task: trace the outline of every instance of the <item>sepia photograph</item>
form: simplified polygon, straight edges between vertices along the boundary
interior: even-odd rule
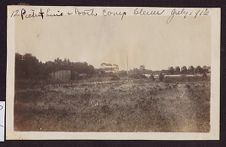
[[[194,138],[201,139],[217,139],[219,135],[219,63],[220,12],[217,8],[164,8],[132,7],[128,8],[118,7],[95,7],[13,6],[8,6],[8,21],[7,90],[7,116],[7,137],[13,139],[29,139],[34,133],[50,133],[47,138],[52,138],[51,133],[96,133],[90,138],[96,139],[95,134],[113,133],[112,139],[125,133],[134,134],[143,136],[150,133],[152,138],[145,137],[142,139],[156,139],[152,136],[156,134],[161,139],[172,139],[168,133],[177,135],[174,139],[184,137],[176,133],[188,135],[182,139]],[[169,136],[161,138],[161,133]],[[122,139],[129,139],[125,135]],[[15,133],[23,133],[18,135]]]

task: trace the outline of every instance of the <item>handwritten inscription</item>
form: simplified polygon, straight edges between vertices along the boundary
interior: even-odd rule
[[[206,7],[206,9],[199,10],[201,9],[199,9],[195,11],[189,11],[185,10],[185,8],[179,10],[178,9],[174,9],[172,10],[170,15],[167,20],[168,25],[176,16],[181,16],[185,19],[189,16],[193,16],[191,17],[196,18],[200,16],[205,16],[209,15],[209,11]]]
[[[0,106],[0,111],[2,111],[4,107],[1,105]],[[0,127],[4,127],[1,123],[0,126]]]
[[[90,9],[87,9],[83,10],[83,11],[76,8],[75,7],[74,14],[76,15],[89,16],[95,16],[99,15],[96,13],[94,8]],[[66,14],[70,15],[73,15],[73,12],[69,12]]]
[[[113,11],[115,12],[104,9],[103,12],[103,16],[120,16],[122,21],[123,19],[123,18],[126,14],[126,12],[125,11],[121,12],[123,11]]]
[[[5,102],[4,101],[0,101],[0,142],[4,141],[4,126],[5,120],[4,122],[5,114]]]
[[[138,15],[143,16],[147,15],[151,16],[152,14],[152,16],[156,15],[159,16],[163,14],[166,10],[165,9],[159,10],[145,10],[142,8],[135,8],[134,11],[134,15]]]
[[[115,16],[120,18],[120,20],[124,20],[126,15],[139,16],[166,16],[166,23],[168,24],[172,22],[176,17],[181,17],[185,19],[189,17],[191,17],[195,19],[202,16],[208,16],[210,12],[208,8],[193,9],[179,8],[168,9],[164,8],[159,9],[139,8],[133,8],[133,11],[127,11],[127,9],[117,10],[116,10],[105,8],[100,10],[99,12],[97,8],[92,8],[82,9],[78,8],[74,7],[76,8],[63,10],[59,9],[60,10],[48,8],[30,9],[21,8],[16,10],[11,13],[11,17],[20,17],[22,20],[27,19],[39,18],[44,19],[48,17],[52,17],[73,16],[71,15],[80,16],[88,16],[93,17],[100,16],[111,17]]]
[[[13,11],[13,14],[12,12],[11,17],[21,17],[21,18],[23,21],[26,17],[27,19],[30,18],[35,18],[39,17],[43,19],[45,18],[43,17],[50,17],[63,16],[63,12],[58,11],[54,12],[53,13],[49,7],[46,11],[45,13],[41,7],[38,11],[33,9],[27,10],[23,8],[20,10]]]

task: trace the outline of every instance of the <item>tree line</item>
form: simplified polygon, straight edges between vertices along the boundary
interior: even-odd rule
[[[86,73],[86,74],[90,76],[99,71],[96,69],[95,71],[94,66],[90,65],[86,62],[72,62],[68,59],[63,59],[57,58],[53,61],[48,61],[44,63],[40,61],[34,56],[31,54],[26,54],[22,55],[18,53],[16,53],[15,58],[15,76],[16,80],[21,79],[38,79],[36,80],[44,79],[48,79],[50,73],[55,72],[61,70],[70,70],[74,76],[74,74]],[[201,67],[202,66],[193,67],[195,66],[188,66],[190,67],[182,66],[181,68],[178,66],[174,67],[172,66],[165,70],[169,74],[199,74],[208,73],[210,69],[210,67],[209,66],[205,66]],[[144,66],[141,66],[140,69],[134,70],[137,71],[143,70],[147,71],[152,72],[151,70],[146,70]],[[125,74],[127,74],[126,72],[125,70]],[[134,72],[137,73],[139,72]]]
[[[169,75],[170,74],[201,74],[208,73],[210,69],[210,68],[209,66],[205,66],[201,67],[202,66],[193,67],[195,66],[190,66],[187,68],[186,66],[182,66],[181,68],[178,66],[175,67],[175,68],[171,66],[171,67],[168,68]]]
[[[44,63],[40,61],[34,56],[31,54],[26,54],[22,55],[18,53],[16,53],[15,58],[15,77],[17,80],[20,79],[39,79],[37,80],[43,79],[47,79],[50,73],[53,72],[60,70],[69,70],[73,72],[74,73],[85,73],[88,75],[92,75],[95,71],[94,67],[86,62],[72,62],[68,59],[65,59],[63,60],[59,58],[57,58],[53,61],[48,61]]]

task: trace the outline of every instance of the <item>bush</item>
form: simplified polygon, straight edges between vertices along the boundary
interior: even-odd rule
[[[145,79],[147,77],[145,75],[139,74],[132,74],[128,77],[136,79]]]
[[[120,80],[120,79],[117,75],[113,75],[111,78],[111,80]]]

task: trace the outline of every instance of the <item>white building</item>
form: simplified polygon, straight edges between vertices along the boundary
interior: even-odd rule
[[[102,63],[100,67],[101,70],[107,73],[115,73],[119,71],[119,68],[117,64],[103,63]]]

